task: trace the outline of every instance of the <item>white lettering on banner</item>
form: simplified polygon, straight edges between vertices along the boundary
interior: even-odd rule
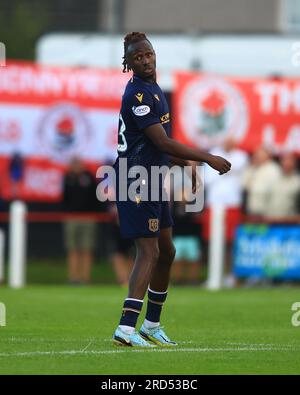
[[[128,77],[117,72],[113,72],[105,70],[89,69],[82,70],[78,69],[39,68],[19,65],[8,65],[5,69],[1,70],[0,79],[0,93],[16,95],[18,94],[42,96],[46,97],[51,96],[64,96],[79,99],[108,100],[115,100],[120,101],[123,91],[128,79]]]
[[[117,143],[115,140],[117,135],[116,129],[118,122],[118,109],[92,109],[79,107],[89,125],[88,138],[85,144],[82,143],[86,134],[86,129],[82,127],[81,117],[78,118],[73,111],[67,113],[60,111],[56,112],[60,117],[54,119],[55,122],[45,123],[45,119],[49,118],[49,114],[56,108],[67,109],[67,106],[47,106],[12,104],[6,104],[2,103],[0,107],[0,155],[10,155],[17,150],[21,154],[26,157],[30,157],[47,158],[54,162],[63,163],[67,162],[71,155],[79,155],[84,159],[91,161],[102,162],[115,160]],[[71,115],[69,120],[73,122],[73,134],[77,137],[72,143],[64,145],[60,145],[60,148],[50,142],[55,142],[61,137],[57,129],[58,123],[61,122],[66,115]]]
[[[300,139],[300,125],[292,125],[288,131],[287,131],[285,140],[279,143],[276,138],[277,132],[278,132],[274,125],[267,124],[263,127],[262,134],[262,140],[263,144],[273,150],[273,152],[287,151],[291,151],[300,152],[300,147],[299,143]]]
[[[239,267],[261,267],[261,262],[263,257],[270,256],[281,256],[285,257],[285,265],[286,269],[292,269],[299,266],[298,263],[298,258],[300,255],[300,243],[295,240],[288,240],[284,242],[280,240],[276,239],[269,239],[267,243],[262,239],[250,239],[247,237],[242,237],[238,240],[239,262]]]
[[[299,145],[300,139],[300,125],[294,125],[296,126],[292,126],[288,134],[287,135],[286,141],[285,141],[283,149],[295,151],[300,151],[300,143]]]
[[[5,142],[12,143],[16,143],[19,139],[20,141],[22,131],[21,130],[21,126],[17,120],[11,119],[4,120],[0,119],[0,143],[7,143]]]
[[[51,67],[19,62],[9,62],[5,68],[1,69],[0,78],[0,151],[1,163],[7,163],[11,154],[17,151],[26,159],[25,166],[24,180],[22,184],[22,197],[26,199],[47,199],[51,200],[59,198],[61,193],[61,175],[62,171],[59,164],[66,164],[72,156],[77,155],[91,163],[101,163],[115,160],[117,151],[117,130],[119,107],[124,88],[128,80],[128,75],[123,74],[118,71],[83,68]],[[5,181],[9,185],[9,178],[7,174]],[[9,199],[9,187],[5,193]]]
[[[53,196],[55,197],[60,195],[62,186],[62,172],[56,169],[46,169],[40,168],[30,167],[26,169],[25,176],[25,187],[28,193],[32,193],[42,195]]]
[[[254,87],[254,91],[259,95],[260,103],[260,109],[262,112],[267,114],[272,112],[273,107],[273,103],[275,92],[275,84],[271,84],[259,83]]]
[[[271,82],[261,82],[254,86],[254,91],[258,94],[259,98],[259,103],[260,109],[263,113],[267,114],[271,114],[276,110],[281,114],[287,114],[292,111],[295,111],[296,113],[300,113],[300,84],[295,84],[295,87],[290,87],[288,84]]]
[[[281,114],[287,114],[292,111],[296,111],[296,113],[300,113],[300,85],[296,85],[292,90],[288,85],[281,84],[283,85],[280,85],[278,90],[279,102],[279,109]]]

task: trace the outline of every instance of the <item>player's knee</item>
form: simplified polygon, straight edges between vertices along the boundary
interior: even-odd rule
[[[167,248],[164,248],[164,249],[160,251],[160,255],[163,259],[164,262],[169,262],[171,265],[175,257],[176,253],[176,249],[174,245],[172,245]]]
[[[159,257],[160,253],[158,245],[154,244],[146,244],[148,245],[139,246],[138,250],[137,251],[138,255],[145,261],[149,261],[155,263],[157,262]]]
[[[151,250],[152,261],[155,262],[157,262],[159,258],[160,252],[159,248],[160,247],[156,246]]]

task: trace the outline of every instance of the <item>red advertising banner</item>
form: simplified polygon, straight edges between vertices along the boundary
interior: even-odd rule
[[[207,149],[220,145],[227,136],[231,136],[237,140],[241,148],[251,152],[264,143],[276,152],[283,150],[290,150],[300,153],[300,79],[295,79],[229,78],[211,75],[195,73],[186,73],[178,72],[175,77],[176,82],[173,105],[173,137],[187,144]]]
[[[67,164],[72,157],[79,156],[92,167],[96,168],[99,164],[113,161],[116,156],[118,117],[121,99],[124,88],[130,76],[118,70],[107,70],[92,68],[76,68],[39,66],[32,63],[8,62],[6,67],[0,67],[0,196],[6,199],[14,198],[18,191],[18,197],[28,200],[56,201],[60,198],[61,192],[62,176]],[[23,158],[24,170],[21,181],[15,186],[9,170],[10,160],[16,153]]]

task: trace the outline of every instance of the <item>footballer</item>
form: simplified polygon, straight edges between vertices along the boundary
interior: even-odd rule
[[[125,35],[124,42],[123,72],[133,71],[132,77],[128,82],[123,95],[119,119],[118,146],[118,157],[115,163],[117,194],[117,204],[121,234],[123,238],[133,239],[136,247],[136,257],[129,281],[128,295],[124,302],[121,318],[113,336],[114,344],[137,347],[174,346],[178,344],[169,338],[160,324],[160,318],[163,306],[167,298],[171,266],[175,255],[175,248],[172,241],[172,228],[173,224],[168,201],[156,201],[143,200],[143,196],[139,196],[135,201],[129,200],[123,201],[118,197],[119,169],[120,159],[126,159],[128,168],[138,165],[143,166],[150,172],[152,166],[161,166],[173,163],[180,166],[193,166],[193,174],[192,179],[193,191],[196,187],[196,175],[195,162],[202,162],[206,163],[221,174],[228,172],[232,166],[226,159],[189,147],[170,138],[170,115],[168,105],[164,95],[156,81],[156,55],[151,43],[143,32],[133,32]],[[137,320],[142,308],[147,291],[147,305],[145,319],[140,329],[136,330]],[[129,179],[121,181],[128,186],[133,180]],[[151,180],[147,188],[151,191]],[[158,188],[163,188],[161,182]]]

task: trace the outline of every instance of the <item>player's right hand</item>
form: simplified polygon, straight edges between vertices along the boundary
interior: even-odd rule
[[[207,162],[209,166],[218,171],[220,175],[227,173],[231,168],[231,163],[224,158],[219,156],[213,155],[211,155],[211,156]]]

